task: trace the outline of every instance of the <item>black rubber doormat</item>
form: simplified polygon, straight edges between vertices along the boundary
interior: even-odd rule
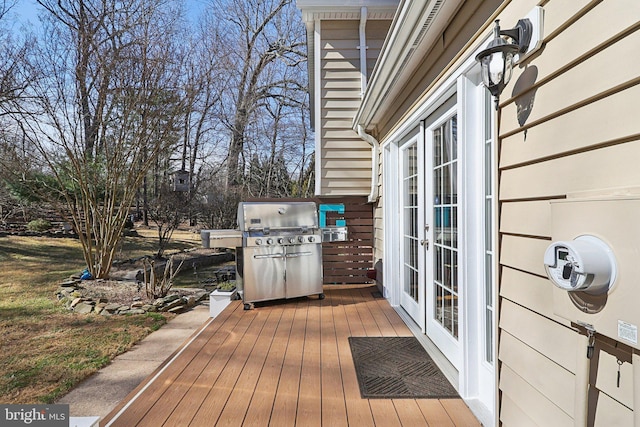
[[[362,398],[459,398],[458,394],[415,337],[348,337],[357,374]]]

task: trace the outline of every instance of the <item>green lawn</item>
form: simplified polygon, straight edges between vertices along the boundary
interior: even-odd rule
[[[164,324],[170,316],[153,313],[134,316],[119,316],[81,315],[70,312],[58,304],[54,295],[59,283],[73,274],[77,274],[85,268],[79,243],[76,239],[59,238],[16,237],[0,237],[0,403],[50,403],[70,390],[73,386],[105,365],[112,359]],[[155,239],[152,232],[148,237],[127,238],[118,254],[125,259],[153,253],[155,248]],[[170,250],[191,247],[199,243],[199,239],[188,234],[183,239],[177,238]]]

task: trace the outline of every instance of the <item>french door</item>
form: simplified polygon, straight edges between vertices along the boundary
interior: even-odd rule
[[[400,268],[401,284],[400,303],[403,308],[423,330],[424,328],[424,306],[425,290],[422,284],[424,279],[423,269],[424,257],[420,243],[423,211],[423,187],[421,159],[423,150],[419,138],[414,136],[400,148],[401,172],[400,211],[400,232],[401,236],[400,255],[401,263]]]
[[[389,283],[390,299],[394,305],[399,304],[448,361],[445,368],[457,371],[460,396],[477,398],[488,410],[487,425],[493,425],[495,396],[495,351],[496,239],[496,177],[494,133],[494,113],[491,96],[481,84],[475,61],[471,57],[469,75],[459,76],[424,108],[385,148],[383,159],[385,235],[385,282]]]
[[[425,129],[425,225],[425,249],[426,333],[455,367],[459,369],[462,362],[462,347],[460,341],[460,317],[461,313],[460,296],[460,237],[459,233],[461,189],[460,182],[460,162],[458,144],[458,118],[455,107],[439,117]]]

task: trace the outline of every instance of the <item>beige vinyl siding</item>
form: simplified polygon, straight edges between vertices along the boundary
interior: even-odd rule
[[[640,156],[640,122],[637,118],[640,95],[640,63],[632,52],[639,52],[640,45],[640,1],[624,0],[611,2],[550,0],[541,2],[545,12],[544,49],[515,69],[511,82],[502,95],[499,129],[500,149],[499,180],[501,265],[500,292],[500,419],[504,426],[528,425],[549,426],[573,425],[576,369],[586,350],[569,321],[553,314],[553,286],[546,277],[542,262],[544,251],[551,241],[551,214],[550,201],[564,198],[574,193],[640,186],[638,163]],[[595,426],[633,425],[633,369],[631,363],[631,349],[611,348],[599,339],[596,345],[599,356],[595,366],[594,385],[599,397],[591,402]],[[508,1],[500,17],[502,25],[510,25],[530,11],[531,5]],[[623,384],[618,388],[616,383],[619,358],[628,359],[620,368]]]
[[[360,104],[361,96],[361,79],[359,27],[359,20],[323,20],[321,24],[321,124],[315,130],[320,133],[320,156],[315,160],[320,162],[320,195],[326,196],[337,195],[368,195],[371,190],[371,146],[360,138],[352,128],[352,120]],[[390,23],[389,21],[374,21],[367,21],[366,34],[368,48],[367,55],[369,59],[367,65],[370,72],[378,55]]]

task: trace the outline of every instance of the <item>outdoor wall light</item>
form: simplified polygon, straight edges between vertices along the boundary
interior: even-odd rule
[[[494,39],[488,44],[486,49],[482,50],[476,57],[481,66],[481,75],[484,84],[494,97],[496,109],[498,108],[499,96],[511,78],[513,68],[515,61],[515,56],[527,52],[532,37],[533,27],[531,20],[527,18],[519,20],[514,28],[507,30],[501,30],[499,24],[499,20],[495,20],[494,35]],[[503,36],[509,38],[513,42],[507,42]]]

